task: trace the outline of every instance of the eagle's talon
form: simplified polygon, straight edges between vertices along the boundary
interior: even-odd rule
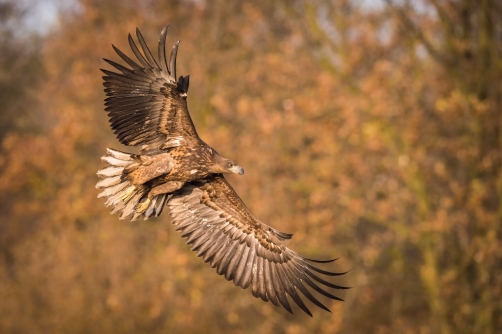
[[[124,202],[130,201],[128,200],[134,195],[136,188],[135,186],[130,186],[124,191],[120,197],[120,201],[121,200]]]
[[[138,213],[144,213],[148,208],[151,202],[151,200],[147,198],[147,200],[143,202],[137,204],[136,207],[135,211]]]

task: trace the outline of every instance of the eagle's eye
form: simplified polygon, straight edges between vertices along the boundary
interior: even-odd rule
[[[228,163],[228,167],[231,168],[234,166],[233,163]]]

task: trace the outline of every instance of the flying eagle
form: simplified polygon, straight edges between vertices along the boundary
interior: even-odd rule
[[[111,126],[118,140],[124,145],[141,147],[138,155],[111,149],[101,158],[108,166],[98,171],[99,181],[95,187],[103,191],[97,196],[107,198],[106,205],[112,207],[111,213],[119,213],[119,218],[135,220],[141,217],[145,219],[159,216],[164,206],[168,206],[172,222],[193,251],[221,275],[244,289],[251,286],[253,296],[283,307],[292,313],[287,294],[306,313],[313,316],[300,297],[299,292],[320,308],[330,311],[305,287],[307,286],[330,299],[343,300],[320,287],[347,289],[323,279],[317,275],[337,276],[345,274],[323,271],[310,263],[328,263],[336,260],[321,261],[305,258],[285,246],[283,241],[291,238],[292,234],[281,232],[261,222],[253,215],[223,176],[224,173],[244,174],[244,170],[233,161],[222,157],[211,147],[199,138],[189,114],[186,103],[190,76],[181,76],[176,81],[176,58],[179,42],[173,45],[168,66],[165,49],[167,25],[160,35],[157,61],[148,48],[139,30],[136,33],[142,52],[138,48],[132,37],[128,37],[129,44],[138,62],[134,61],[114,46],[114,50],[131,68],[127,68],[110,60],[104,59],[121,73],[104,70],[105,104]]]

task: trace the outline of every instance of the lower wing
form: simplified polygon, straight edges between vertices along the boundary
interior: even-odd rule
[[[318,274],[337,276],[345,274],[323,271],[310,263],[325,263],[334,261],[317,261],[303,257],[286,247],[281,241],[291,238],[292,235],[280,232],[258,221],[252,214],[222,175],[215,175],[199,183],[187,184],[175,194],[167,203],[173,223],[191,249],[221,275],[244,289],[251,286],[253,296],[272,303],[277,306],[281,305],[287,310],[292,313],[287,297],[288,294],[303,311],[313,316],[300,297],[298,291],[320,308],[332,312],[308,291],[307,286],[330,299],[343,300],[323,289],[325,287],[336,289],[348,289],[322,279]]]

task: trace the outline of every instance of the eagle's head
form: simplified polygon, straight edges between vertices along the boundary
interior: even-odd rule
[[[237,174],[242,175],[244,174],[244,169],[231,160],[225,160],[227,161],[223,163],[224,166],[222,167],[226,170],[223,173]]]
[[[212,173],[237,174],[242,175],[244,174],[244,169],[238,165],[233,161],[222,157],[214,151],[214,153],[212,159],[213,164],[210,169]]]

